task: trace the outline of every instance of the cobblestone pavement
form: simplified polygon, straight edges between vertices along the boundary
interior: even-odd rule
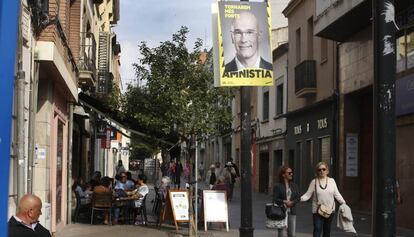
[[[147,226],[121,225],[110,226],[102,225],[78,224],[69,224],[54,235],[57,237],[112,237],[116,236],[123,237],[160,237],[168,236],[168,233],[175,231],[174,226],[165,224],[161,229],[151,223]],[[229,205],[230,227],[230,232],[225,232],[221,225],[213,223],[209,228],[208,236],[238,237],[239,233],[238,229],[240,225],[240,189],[235,188],[234,197]],[[275,230],[266,229],[265,224],[264,205],[271,200],[271,196],[257,193],[253,193],[253,218],[254,236],[261,237],[276,236]],[[312,236],[312,225],[311,206],[309,202],[303,204],[299,204],[297,214],[297,237],[305,237]],[[355,227],[361,237],[370,236],[370,216],[358,213],[354,213]],[[341,237],[354,236],[353,234],[345,233],[336,227],[336,217],[332,224],[332,237]],[[410,237],[414,236],[414,230],[403,229],[398,228],[397,236],[402,237]],[[151,213],[152,205],[151,200],[153,200],[154,192],[150,192],[150,196],[147,200],[148,215]],[[149,221],[154,223],[156,218],[153,216],[149,216]],[[187,228],[182,226],[182,231],[186,232]],[[205,233],[202,229],[201,233]]]

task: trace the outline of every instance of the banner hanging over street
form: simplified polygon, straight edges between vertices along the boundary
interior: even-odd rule
[[[218,4],[218,20],[217,24],[218,30],[218,42],[220,86],[273,86],[273,73],[271,49],[271,33],[270,24],[271,20],[270,7],[267,2],[248,2],[220,1]]]

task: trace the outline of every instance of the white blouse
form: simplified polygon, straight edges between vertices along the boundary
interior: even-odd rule
[[[337,187],[335,180],[332,178],[327,177],[327,185],[325,181],[326,180],[320,180],[320,185],[319,184],[319,180],[316,184],[316,190],[318,198],[318,203],[316,202],[316,198],[314,194],[315,192],[315,183],[316,179],[313,179],[310,184],[307,191],[304,195],[301,196],[301,201],[306,201],[310,199],[313,195],[312,204],[312,213],[316,213],[317,211],[318,205],[323,204],[329,207],[333,207],[333,211],[335,211],[335,204],[334,200],[336,199],[340,204],[344,204],[345,202]],[[320,187],[321,185],[324,189],[325,186],[326,184],[326,186],[325,190]]]

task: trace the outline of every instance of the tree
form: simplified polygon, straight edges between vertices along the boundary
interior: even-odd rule
[[[179,31],[172,36],[172,40],[162,42],[155,48],[149,48],[146,42],[141,42],[139,46],[141,57],[138,62],[133,65],[136,72],[137,81],[143,82],[136,85],[129,85],[124,96],[123,105],[123,111],[132,116],[144,126],[161,130],[166,134],[174,132],[178,133],[181,141],[186,141],[188,154],[191,154],[191,147],[196,138],[201,139],[217,132],[218,125],[231,123],[231,112],[229,108],[233,94],[230,88],[214,88],[213,83],[212,60],[204,60],[205,56],[212,57],[211,53],[202,52],[202,42],[199,38],[195,43],[191,52],[186,46],[188,30],[186,27],[182,27]]]

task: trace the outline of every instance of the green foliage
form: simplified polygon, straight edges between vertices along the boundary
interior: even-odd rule
[[[213,83],[213,76],[211,64],[212,60],[201,60],[202,48],[202,42],[199,38],[195,43],[191,52],[186,46],[188,30],[186,27],[182,27],[179,31],[172,36],[172,40],[161,42],[156,48],[151,48],[144,42],[139,43],[139,50],[142,57],[133,65],[140,85],[129,85],[123,98],[122,104],[124,112],[132,116],[146,127],[160,130],[167,134],[175,131],[184,139],[197,137],[201,138],[216,133],[218,125],[230,124],[232,118],[229,108],[233,94],[230,88],[214,88]],[[210,53],[207,57],[212,57]]]

